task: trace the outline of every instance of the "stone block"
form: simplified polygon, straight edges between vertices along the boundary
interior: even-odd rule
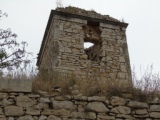
[[[0,120],[7,120],[5,116],[4,115],[0,115]]]
[[[126,66],[125,65],[121,65],[120,68],[122,72],[127,72]]]
[[[11,105],[13,103],[9,101],[6,99],[2,99],[4,100],[0,101],[0,105],[5,106]]]
[[[32,90],[32,81],[30,80],[20,80],[16,79],[12,80],[10,79],[8,80],[0,80],[0,91],[7,92],[31,92]]]
[[[70,113],[70,110],[58,109],[60,110],[50,109],[47,109],[43,110],[41,114],[44,115],[52,115],[64,117],[69,117]]]
[[[115,116],[102,115],[97,115],[97,119],[100,120],[115,120]],[[116,120],[117,120],[117,119],[116,118]]]
[[[151,105],[150,108],[151,111],[160,111],[160,105]]]
[[[8,94],[6,93],[0,93],[0,100],[5,99],[3,98],[8,98]]]
[[[82,119],[95,120],[96,118],[96,114],[92,112],[72,112],[70,116],[73,118],[78,118]]]
[[[35,110],[31,108],[28,108],[26,112],[27,115],[40,115],[40,110]]]
[[[135,120],[131,115],[119,114],[117,114],[117,118],[129,119],[130,120]],[[117,120],[117,119],[116,118],[116,120]]]
[[[8,120],[15,120],[14,117],[9,117]]]
[[[106,97],[104,96],[94,96],[92,97],[88,97],[88,101],[99,101],[103,102],[106,101]]]
[[[0,115],[3,115],[4,114],[1,107],[0,109]]]
[[[134,101],[130,101],[127,106],[134,108],[149,108],[148,104],[143,102]]]
[[[26,116],[22,116],[17,119],[18,120],[35,120],[31,117],[33,116],[27,115]]]
[[[23,111],[22,107],[14,106],[6,106],[4,109],[5,115],[8,116],[18,116],[16,117],[24,115],[24,111]]]
[[[140,110],[135,110],[135,113],[138,115],[143,115],[148,114],[148,113],[147,109],[138,109]]]
[[[120,62],[124,62],[125,64],[125,58],[122,56],[120,56],[119,59]]]
[[[84,105],[78,105],[78,111],[80,112],[84,112],[85,110],[83,106]]]
[[[79,101],[87,101],[88,100],[87,96],[73,96],[73,99]]]
[[[40,98],[39,102],[40,101],[42,103],[50,103],[51,102],[49,98]]]
[[[33,106],[33,109],[37,110],[48,109],[49,107],[50,106],[46,103],[38,103],[37,105]]]
[[[87,107],[87,111],[92,111],[96,112],[105,113],[109,112],[109,109],[101,102],[92,102],[88,103]]]
[[[47,116],[41,115],[38,120],[46,120],[47,118]]]
[[[29,94],[28,97],[31,98],[39,98],[41,96],[37,94]]]
[[[127,114],[130,114],[131,112],[131,108],[124,106],[119,106],[114,108],[110,111],[113,113]]]
[[[109,73],[110,78],[115,79],[116,79],[116,77],[117,73]]]
[[[52,105],[54,109],[62,109],[75,110],[76,108],[73,103],[74,102],[68,101],[52,101]]]
[[[28,97],[29,96],[21,96],[23,95],[19,96],[16,98],[16,102],[17,106],[24,107],[30,107],[36,104],[36,102]]]
[[[123,98],[115,96],[111,98],[111,104],[114,106],[120,105],[124,106],[125,105],[127,101]]]
[[[118,72],[117,77],[120,79],[125,79],[126,75],[126,74],[122,72]]]
[[[152,112],[148,114],[151,116],[149,117],[156,118],[160,118],[160,113],[158,112]]]
[[[49,120],[62,120],[62,119],[53,115],[51,115],[46,119]]]

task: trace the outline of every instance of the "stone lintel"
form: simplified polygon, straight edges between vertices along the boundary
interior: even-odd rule
[[[65,16],[54,15],[53,17],[54,19],[58,19],[66,21],[74,22],[78,23],[87,24],[87,20],[80,19],[76,18],[69,18]]]

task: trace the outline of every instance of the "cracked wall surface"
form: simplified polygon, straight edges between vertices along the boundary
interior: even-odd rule
[[[55,70],[64,73],[73,73],[78,76],[82,79],[89,78],[95,80],[110,80],[115,79],[120,81],[127,86],[131,84],[131,75],[130,64],[127,45],[126,36],[126,27],[127,27],[126,23],[122,23],[116,20],[111,18],[105,19],[102,17],[102,19],[96,19],[101,17],[96,17],[96,13],[92,16],[86,17],[85,15],[79,16],[74,15],[76,14],[65,13],[65,11],[59,12],[59,9],[58,13],[54,12],[53,16],[50,17],[50,23],[47,28],[46,36],[41,47],[40,56],[39,54],[38,62],[39,70],[42,71],[44,70],[53,75]],[[94,44],[92,47],[85,49],[83,44],[86,42],[90,42]]]

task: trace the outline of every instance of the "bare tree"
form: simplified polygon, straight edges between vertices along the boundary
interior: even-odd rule
[[[27,52],[25,48],[26,48],[27,44],[27,42],[23,41],[20,43],[19,44],[16,40],[17,36],[17,34],[13,33],[12,32],[10,28],[9,28],[6,30],[0,29],[0,68],[1,72],[4,68],[7,68],[9,70],[13,69],[13,67],[19,67],[23,62],[25,66],[31,61],[28,58],[27,60],[28,55],[31,55],[32,53]],[[0,21],[2,17],[7,17],[8,15],[6,13],[2,13],[1,9],[0,12]]]

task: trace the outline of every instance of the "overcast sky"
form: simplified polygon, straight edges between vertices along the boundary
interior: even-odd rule
[[[70,5],[86,9],[87,10],[94,10],[99,13],[109,15],[115,18],[120,20],[123,18],[129,25],[126,32],[129,51],[130,57],[131,66],[135,65],[138,70],[141,65],[145,69],[149,65],[153,64],[154,72],[160,72],[160,0],[63,0],[63,5],[66,6]],[[34,53],[34,58],[36,58],[40,48],[41,43],[44,33],[48,20],[51,9],[56,9],[56,0],[0,0],[0,10],[9,14],[7,18],[3,17],[0,21],[0,29],[4,29],[11,28],[13,32],[15,32],[18,36],[17,41],[27,41],[29,45],[27,50]]]

